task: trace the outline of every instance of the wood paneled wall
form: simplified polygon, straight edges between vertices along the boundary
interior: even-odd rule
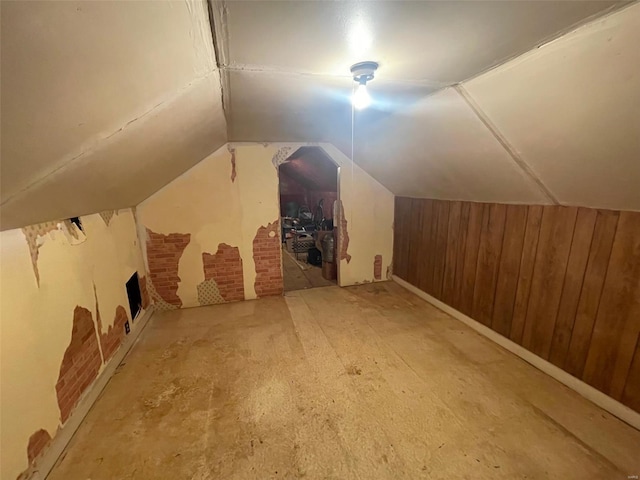
[[[609,211],[575,207],[490,204],[397,197],[395,205],[394,274],[623,403],[640,413],[640,213]]]

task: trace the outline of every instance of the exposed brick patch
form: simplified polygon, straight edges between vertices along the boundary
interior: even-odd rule
[[[244,291],[243,268],[242,260],[240,256],[239,249],[221,242],[215,255],[204,252],[202,255],[205,281],[213,279],[216,284],[223,299],[227,302],[244,300]]]
[[[374,279],[377,280],[381,280],[382,278],[382,255],[377,255],[375,256],[374,263]]]
[[[139,285],[141,293],[141,305],[143,309],[147,309],[150,304],[150,298],[148,289],[147,285],[147,281],[145,276],[139,276]]]
[[[264,227],[263,225],[258,229],[253,241],[253,256],[255,264],[256,273],[256,277],[254,285],[257,296],[260,297],[272,295],[281,295],[283,292],[283,282],[281,266],[281,250],[279,232],[279,221],[277,220]]]
[[[102,364],[101,354],[91,312],[85,308],[76,305],[74,313],[71,341],[65,352],[59,373],[59,377],[56,386],[57,397],[60,410],[62,423],[66,421],[83,393],[91,384],[97,376]]]
[[[231,165],[232,169],[231,174],[231,181],[234,182],[237,174],[236,171],[236,154],[235,149],[229,149],[229,150],[231,154]]]
[[[107,363],[115,353],[123,342],[126,335],[125,330],[125,323],[127,322],[128,318],[126,310],[123,306],[119,305],[116,309],[114,324],[109,326],[107,332],[102,332],[102,325],[99,310],[97,313],[97,320],[104,363]]]
[[[339,241],[340,246],[339,250],[340,254],[339,259],[342,260],[346,260],[348,264],[351,259],[351,255],[347,252],[349,244],[349,237],[347,227],[347,222],[342,201],[339,201],[340,211]]]
[[[151,282],[147,282],[147,289],[149,293],[150,300],[153,304],[156,311],[167,311],[174,310],[179,308],[178,306],[167,303],[158,293]]]
[[[184,234],[174,233],[167,235],[156,233],[147,228],[147,256],[150,280],[159,296],[167,303],[179,307],[183,306],[181,300],[177,294],[179,278],[178,273],[179,260],[190,241],[190,234]]]
[[[31,435],[28,443],[27,452],[29,464],[32,464],[34,460],[38,457],[49,444],[51,442],[52,438],[48,432],[44,429],[40,429]]]

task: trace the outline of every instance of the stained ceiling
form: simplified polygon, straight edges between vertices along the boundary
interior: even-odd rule
[[[216,1],[131,2],[0,1],[2,49],[1,229],[135,205],[228,141],[330,142],[351,156],[350,64],[370,58],[381,63],[377,78],[369,85],[375,104],[354,116],[354,160],[397,195],[501,202],[578,204],[597,207],[640,210],[640,52],[640,5],[617,2],[517,1],[428,2]]]

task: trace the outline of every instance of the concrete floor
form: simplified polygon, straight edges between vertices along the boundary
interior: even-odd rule
[[[393,283],[378,283],[343,289],[336,287],[317,288],[266,299],[156,314],[83,423],[49,479],[265,479],[269,478],[344,479],[621,479],[640,474],[640,433],[597,407],[554,380]]]

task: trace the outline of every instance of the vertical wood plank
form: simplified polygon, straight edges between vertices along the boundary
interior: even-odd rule
[[[449,211],[449,202],[440,200],[437,204],[437,213],[438,211],[436,241],[434,253],[433,291],[433,295],[438,299],[442,300],[442,294],[446,255],[448,227]]]
[[[527,217],[527,206],[509,205],[507,209],[502,250],[500,260],[491,328],[495,331],[508,338],[510,334],[516,294],[524,242]]]
[[[631,365],[626,379],[625,386],[621,400],[621,402],[638,412],[640,412],[640,334],[636,341],[636,345]]]
[[[407,270],[407,281],[413,285],[417,285],[419,270],[419,265],[416,260],[420,258],[423,253],[423,249],[420,240],[422,229],[422,215],[423,199],[411,199],[410,214],[410,219],[408,231],[409,243],[409,260]]]
[[[579,299],[582,287],[590,250],[597,214],[596,210],[581,207],[578,212],[561,298],[553,334],[549,360],[561,368],[563,367],[570,341],[578,306]]]
[[[440,201],[436,200],[432,200],[431,223],[431,227],[430,236],[428,240],[427,265],[428,269],[425,273],[426,278],[425,279],[426,292],[435,296],[434,277],[434,272],[436,268],[436,251],[438,228],[438,219],[439,205]]]
[[[394,247],[393,268],[394,274],[401,278],[406,279],[405,267],[408,255],[406,256],[403,248],[405,239],[405,230],[404,205],[405,201],[404,197],[395,197],[394,206]]]
[[[428,293],[431,284],[433,268],[433,256],[431,244],[432,236],[432,231],[434,223],[434,200],[424,200],[422,212],[422,221],[423,229],[422,234],[419,240],[422,246],[421,250],[422,254],[419,259],[415,259],[421,266],[418,280],[417,287]]]
[[[577,377],[582,378],[591,339],[594,324],[599,306],[603,287],[611,253],[619,216],[618,212],[598,211],[590,251],[575,319],[568,351],[563,368],[569,373]]]
[[[472,310],[474,319],[490,327],[492,318],[498,272],[503,241],[506,215],[506,206],[502,204],[491,204],[484,212],[480,240]]]
[[[442,301],[451,306],[453,302],[455,277],[457,264],[458,246],[460,239],[460,224],[462,203],[458,201],[450,202],[449,212],[446,250],[442,296]]]
[[[469,226],[469,222],[470,202],[463,202],[461,207],[460,226],[460,234],[457,247],[456,259],[457,257],[454,285],[454,293],[451,305],[458,310],[460,310],[462,286],[463,282],[463,278],[466,242]]]
[[[468,316],[472,315],[474,288],[475,284],[479,244],[484,210],[488,205],[477,203],[471,203],[470,206],[468,228],[466,243],[465,247],[464,264],[460,302],[460,311]]]
[[[635,343],[640,332],[640,212],[621,212],[618,223],[599,307],[595,322],[588,355],[583,377],[584,381],[617,399],[621,398],[635,349]]]
[[[543,212],[539,241],[535,262],[530,295],[533,300],[529,302],[525,323],[523,346],[542,358],[548,359],[551,345],[552,336],[559,305],[577,213],[577,207],[546,206]]]
[[[511,340],[521,345],[530,295],[535,259],[537,252],[539,236],[543,210],[543,206],[532,206],[528,207],[526,228],[516,292],[510,335]]]

